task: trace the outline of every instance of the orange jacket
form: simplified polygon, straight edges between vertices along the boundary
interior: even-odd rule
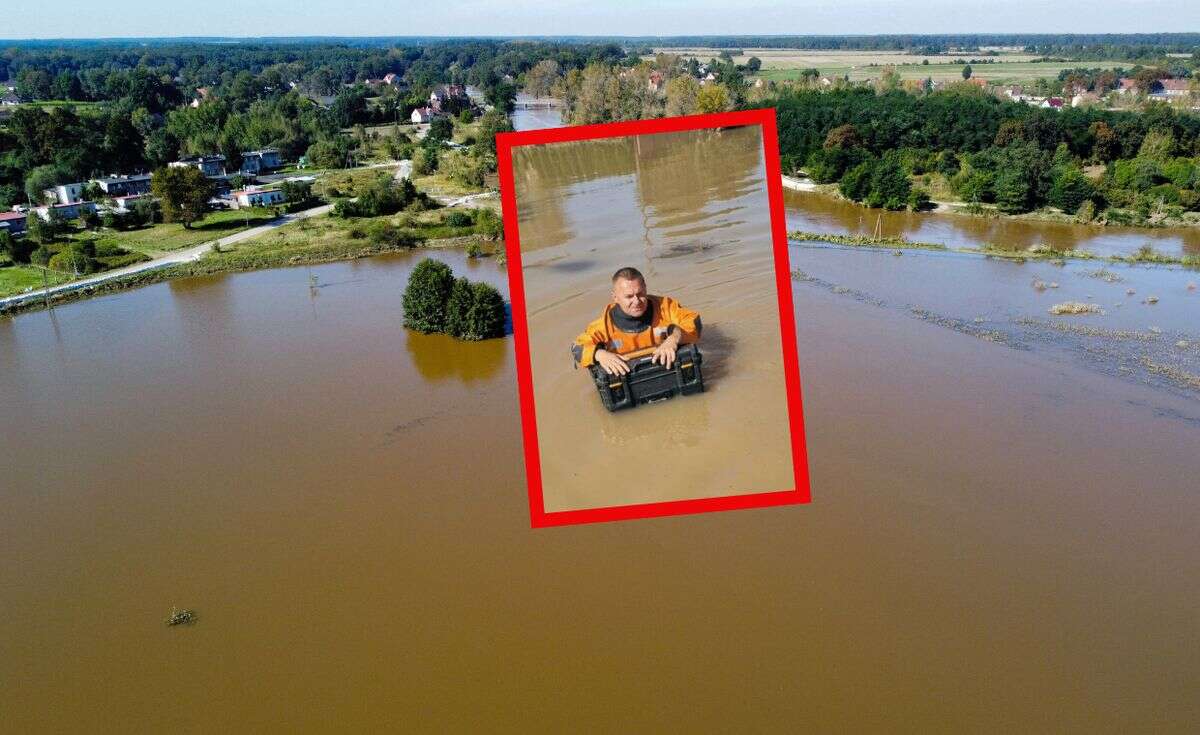
[[[650,324],[639,331],[625,331],[619,326],[620,314],[614,315],[616,305],[612,303],[607,305],[599,318],[591,322],[576,339],[571,348],[573,358],[577,366],[589,366],[595,363],[595,353],[598,347],[621,355],[661,344],[664,339],[677,329],[683,333],[679,344],[687,344],[699,342],[702,326],[699,314],[684,307],[670,297],[649,295]]]

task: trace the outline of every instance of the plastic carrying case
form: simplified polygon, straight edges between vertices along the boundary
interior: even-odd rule
[[[651,362],[654,347],[623,355],[631,370],[625,375],[609,375],[597,363],[589,368],[603,404],[610,412],[668,399],[678,395],[686,395],[703,392],[703,382],[701,366],[702,356],[695,344],[687,344],[677,348],[675,362],[670,370]]]

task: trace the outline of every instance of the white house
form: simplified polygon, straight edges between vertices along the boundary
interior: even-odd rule
[[[49,205],[35,208],[34,210],[41,219],[45,221],[49,221],[51,216],[50,212],[53,210],[58,217],[63,220],[77,219],[84,212],[94,213],[96,210],[96,205],[92,202],[77,202],[73,203]]]
[[[59,204],[73,204],[81,201],[84,184],[80,183],[69,183],[43,190],[43,200],[50,203]]]
[[[427,107],[420,107],[414,109],[411,115],[411,121],[415,124],[429,123],[433,115],[433,111]]]
[[[252,186],[242,190],[236,191],[231,194],[237,207],[262,207],[279,205],[286,201],[282,191],[278,189],[259,189]]]

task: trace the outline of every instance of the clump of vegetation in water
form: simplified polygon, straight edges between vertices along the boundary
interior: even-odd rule
[[[1092,303],[1074,302],[1066,302],[1053,305],[1049,310],[1051,314],[1058,315],[1065,315],[1088,314],[1093,313],[1104,314],[1103,310],[1096,304]]]
[[[404,323],[406,327],[424,333],[445,332],[447,325],[447,306],[454,284],[453,272],[448,265],[426,257],[415,267],[410,275],[403,299]]]
[[[454,279],[452,270],[443,263],[427,258],[417,265],[410,276],[404,296],[405,326],[424,333],[444,332],[458,339],[472,341],[503,337],[506,317],[504,300],[496,289],[486,283],[473,283],[465,278]]]
[[[196,622],[198,618],[195,611],[187,609],[178,609],[173,607],[171,614],[165,623],[169,626],[192,625]]]

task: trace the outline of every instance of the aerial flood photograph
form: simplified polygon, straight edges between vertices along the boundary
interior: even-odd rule
[[[608,1],[552,8],[526,0],[401,9],[371,0],[222,12],[175,3],[15,3],[0,68],[0,732],[1197,732],[1200,728],[1200,71],[1200,9],[1163,1],[1066,5],[857,1],[846,4],[630,7]],[[664,506],[662,511],[540,528],[529,490],[537,483],[547,512]],[[753,492],[802,490],[802,503],[690,507]],[[560,143],[508,146],[525,134],[587,130]],[[707,123],[751,110],[769,126]],[[633,134],[628,125],[675,122],[675,132]]]

